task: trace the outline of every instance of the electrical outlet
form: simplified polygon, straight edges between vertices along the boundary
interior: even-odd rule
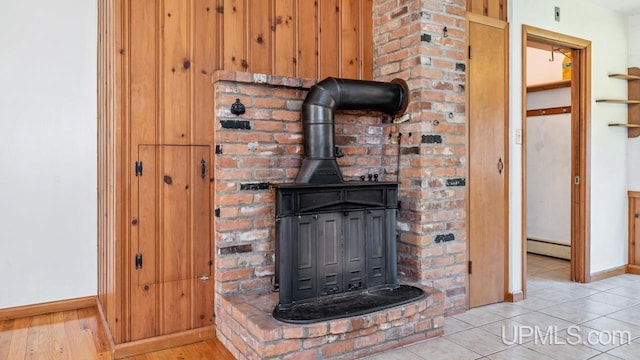
[[[560,22],[560,7],[556,6],[555,8],[554,6],[554,12],[555,20],[556,22]]]
[[[516,129],[515,132],[515,143],[518,144],[522,144],[522,129]]]

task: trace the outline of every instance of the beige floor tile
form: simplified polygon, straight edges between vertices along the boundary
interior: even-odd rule
[[[535,350],[522,346],[516,346],[506,350],[490,355],[486,358],[493,360],[547,360],[549,359],[548,355],[537,352]]]
[[[508,348],[511,346],[504,343],[500,337],[478,328],[476,328],[459,332],[446,337],[447,339],[476,353],[484,356],[498,352]]]
[[[598,355],[602,353],[601,352],[580,344],[574,345],[567,344],[560,341],[562,343],[547,344],[533,343],[531,342],[524,345],[523,346],[543,354],[547,355],[549,359],[560,360],[585,360]]]
[[[424,360],[424,358],[410,351],[405,348],[400,348],[402,349],[397,349],[383,353],[364,358],[363,360]]]
[[[607,352],[608,355],[611,355],[621,359],[628,360],[636,360],[640,358],[640,343],[632,342],[632,343],[624,345],[614,349]]]
[[[635,339],[640,337],[640,327],[629,323],[604,316],[584,323],[581,325],[591,328],[602,331],[608,332],[612,334],[620,334],[620,332],[629,332],[631,339]]]
[[[536,310],[554,305],[562,303],[556,299],[549,299],[541,298],[530,296],[528,298],[522,301],[513,304],[532,310]]]
[[[615,306],[592,300],[586,298],[582,298],[571,302],[565,303],[562,305],[572,306],[578,309],[583,309],[584,311],[601,315],[606,315],[621,310],[621,308]]]
[[[510,318],[514,321],[523,325],[524,326],[537,327],[540,331],[545,332],[548,328],[553,328],[557,331],[564,329],[572,325],[572,323],[549,315],[538,312],[533,312],[525,314]]]
[[[480,308],[485,311],[490,312],[505,318],[508,318],[526,313],[533,311],[532,310],[515,304],[510,302],[503,302],[484,306]]]
[[[621,308],[627,308],[639,304],[640,300],[630,298],[606,292],[603,292],[586,297],[586,299],[603,303]]]
[[[514,336],[522,325],[510,319],[506,319],[481,326],[478,328],[486,331],[502,338],[507,339],[507,342],[514,342]],[[534,339],[531,338],[529,339],[524,339],[524,342],[529,341]]]
[[[463,313],[452,316],[457,319],[465,322],[475,326],[479,326],[493,322],[498,321],[505,318],[491,312],[486,311],[481,308],[475,308],[467,311]]]
[[[466,360],[477,359],[481,357],[481,355],[455,343],[450,341],[446,338],[440,338],[436,339],[430,340],[403,348],[413,354],[417,355],[420,359],[437,360],[446,360],[453,359]]]
[[[601,291],[605,291],[617,287],[621,286],[619,285],[611,282],[606,279],[598,281],[590,283],[584,284],[582,285],[584,286],[593,289]]]
[[[633,325],[640,326],[640,304],[632,307],[612,313],[607,315],[608,318],[610,318],[622,321],[633,324]]]
[[[578,324],[587,321],[592,320],[601,316],[601,315],[594,313],[589,312],[584,308],[577,307],[573,304],[569,303],[563,303],[538,310],[539,312],[555,317],[565,320],[574,324]]]
[[[590,360],[622,360],[618,357],[617,357],[604,353],[599,355],[598,355],[589,359]]]
[[[604,333],[595,329],[580,325],[572,325],[572,326],[557,333],[557,338],[565,339],[568,344],[581,344],[601,352],[605,352],[629,342],[631,339],[623,339],[608,333]]]
[[[624,286],[620,287],[617,287],[606,291],[606,293],[608,293],[627,297],[635,299],[640,299],[640,287],[632,286]]]
[[[454,317],[446,317],[445,320],[444,331],[445,335],[449,335],[460,331],[467,330],[474,327],[474,326],[470,324],[463,321],[459,320]]]

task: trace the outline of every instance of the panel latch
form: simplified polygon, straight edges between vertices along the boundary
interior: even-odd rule
[[[142,254],[138,253],[135,257],[135,268],[138,269],[142,269],[143,263],[143,261]]]

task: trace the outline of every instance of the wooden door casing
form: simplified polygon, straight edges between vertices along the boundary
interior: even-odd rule
[[[137,222],[138,238],[131,242],[131,287],[130,330],[132,341],[213,324],[213,291],[212,262],[213,258],[209,217],[210,202],[209,183],[209,146],[139,145],[138,150],[138,213]]]
[[[470,272],[469,277],[469,306],[473,307],[503,301],[507,293],[507,285],[508,193],[508,114],[507,110],[508,94],[507,88],[508,74],[508,24],[501,21],[475,16],[469,13],[469,31],[468,104],[468,177],[469,181],[468,226]]]

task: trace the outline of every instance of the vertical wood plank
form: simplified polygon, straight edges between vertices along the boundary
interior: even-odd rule
[[[158,163],[159,147],[152,145],[140,145],[138,158],[142,165],[142,175],[136,177],[137,197],[134,201],[137,205],[137,214],[132,222],[131,233],[132,238],[130,251],[131,257],[127,262],[131,269],[133,285],[142,285],[156,283],[158,280],[156,271],[158,252],[156,241],[158,234],[157,213],[159,206],[158,202],[161,185],[159,178],[161,178],[160,169],[156,164]],[[141,254],[143,258],[143,265],[141,269],[135,269],[135,254]],[[134,312],[140,310],[131,308]]]
[[[254,73],[273,74],[272,62],[273,58],[272,52],[273,48],[273,32],[271,28],[273,19],[272,11],[273,7],[272,0],[251,1],[248,10],[248,16],[247,20],[249,29],[249,47],[248,66],[246,70]]]
[[[192,270],[190,276],[193,280],[191,288],[194,297],[193,306],[193,326],[199,327],[212,325],[214,321],[214,292],[212,267],[213,269],[213,249],[211,229],[211,202],[209,179],[211,175],[212,163],[208,161],[211,147],[207,146],[193,146],[191,150],[191,174],[191,212],[192,216],[190,225],[192,242],[190,253],[193,258],[192,262]],[[204,159],[204,178],[201,173]]]
[[[190,320],[190,309],[191,295],[189,291],[190,280],[176,280],[178,281],[165,282],[163,288],[163,306],[161,314],[163,323],[163,330],[162,335],[169,334],[189,329]]]
[[[373,40],[373,0],[362,0],[361,17],[361,26],[359,30],[361,38],[360,44],[361,52],[360,59],[361,57],[361,70],[360,79],[369,80],[373,80],[373,47],[374,49]]]
[[[501,19],[501,4],[502,0],[487,0],[486,15],[492,18]]]
[[[298,0],[298,16],[296,21],[298,36],[297,53],[298,51],[297,72],[297,76],[305,78],[319,78],[318,63],[318,5],[316,1],[312,0]]]
[[[156,22],[158,9],[156,1],[130,1],[130,31],[128,52],[130,93],[128,101],[130,109],[131,139],[133,144],[142,143],[152,144],[156,142],[156,123],[158,116],[157,106],[158,100],[156,96],[158,83],[157,72],[157,54],[158,26]]]
[[[294,0],[275,0],[275,35],[273,47],[275,47],[274,70],[275,74],[294,77],[296,73],[297,56],[295,38],[296,20],[294,16],[296,9]]]
[[[160,184],[160,196],[161,200],[160,209],[161,222],[159,226],[161,238],[160,257],[161,276],[160,281],[164,282],[184,279],[188,278],[188,266],[190,242],[189,233],[190,215],[189,202],[191,166],[188,155],[189,147],[177,146],[162,146],[162,166],[159,178]]]
[[[158,280],[156,271],[158,254],[157,241],[158,234],[156,221],[158,208],[160,170],[158,166],[159,147],[151,145],[139,145],[139,160],[143,165],[142,176],[137,176],[137,201],[132,201],[138,205],[137,222],[132,228],[131,235],[132,239],[131,243],[130,258],[128,262],[132,276],[130,288],[130,314],[128,318],[129,324],[130,342],[158,335],[157,328],[157,305],[156,301],[157,291],[155,284]],[[140,253],[143,257],[142,269],[135,269],[135,255]]]
[[[130,328],[130,341],[134,341],[148,338],[159,335],[157,320],[158,321],[157,315],[158,311],[157,297],[158,287],[154,282],[142,285],[134,284],[131,285],[131,298],[130,302],[131,310],[129,321],[131,325]]]
[[[485,10],[485,1],[487,0],[467,0],[467,10],[473,13],[480,15],[486,15]]]
[[[360,68],[359,51],[359,37],[358,30],[360,27],[359,15],[360,1],[348,0],[342,0],[341,10],[341,49],[342,53],[341,60],[340,76],[344,78],[354,79],[358,79],[358,69]]]
[[[157,143],[172,144],[186,144],[189,139],[191,107],[191,88],[190,84],[193,70],[191,65],[192,59],[189,58],[191,20],[190,1],[178,0],[164,0],[164,6],[161,16],[163,26],[162,37],[162,63],[161,77],[162,83],[160,103],[162,114],[161,124],[162,136]]]
[[[246,36],[245,15],[245,4],[246,0],[224,0],[224,21],[223,52],[224,57],[223,62],[223,66],[225,70],[234,71],[246,71],[248,65],[245,40]]]
[[[190,144],[208,144],[212,143],[214,109],[213,104],[213,87],[211,83],[211,76],[219,66],[218,42],[217,33],[218,21],[217,0],[196,0],[193,7],[194,15],[194,24],[192,32],[193,46],[192,52],[194,72],[193,93],[193,99],[192,103],[193,115],[192,120],[193,124],[190,139]]]
[[[340,71],[341,45],[339,29],[341,25],[339,0],[324,0],[319,4],[320,11],[319,22],[320,20],[318,60],[319,64],[319,78],[323,79],[330,76],[340,77]]]

